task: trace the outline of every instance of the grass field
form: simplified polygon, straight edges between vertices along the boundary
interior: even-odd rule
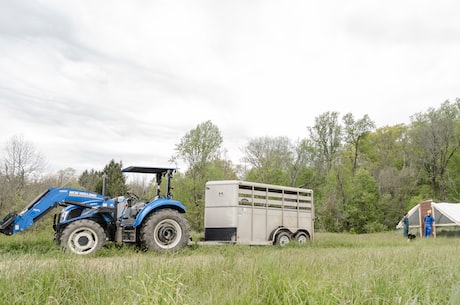
[[[165,253],[139,252],[133,247],[110,245],[93,256],[77,256],[64,253],[52,242],[52,232],[29,232],[9,237],[0,235],[0,304],[80,304],[281,304],[460,304],[460,238],[417,239],[409,243],[396,232],[364,235],[317,233],[314,241],[305,246],[291,245],[282,248],[273,246],[191,246],[177,253]]]

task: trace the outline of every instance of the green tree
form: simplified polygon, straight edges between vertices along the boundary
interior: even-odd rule
[[[354,117],[352,113],[348,113],[343,117],[344,127],[344,138],[345,142],[349,145],[351,152],[350,157],[352,164],[352,171],[354,176],[357,168],[359,152],[360,145],[365,136],[373,129],[375,128],[375,123],[371,120],[367,114],[362,118],[355,121]]]
[[[122,162],[117,163],[112,159],[109,164],[104,167],[103,174],[107,175],[107,180],[106,195],[110,197],[114,197],[126,194],[127,190],[126,179],[121,171],[123,167]],[[101,180],[97,187],[97,192],[102,194],[103,190],[102,180]]]
[[[183,160],[188,166],[188,172],[197,178],[202,173],[206,164],[218,158],[220,153],[220,149],[223,141],[219,128],[210,121],[205,122],[200,124],[195,128],[185,134],[185,135],[175,147],[176,154],[172,157],[171,161],[174,162],[178,159]]]
[[[346,218],[348,230],[357,233],[368,233],[380,230],[381,226],[377,225],[379,220],[378,197],[378,186],[374,178],[369,173],[369,172],[363,169],[359,169],[350,181],[350,187],[345,205],[344,206],[347,217]]]
[[[221,150],[221,146],[223,141],[219,128],[207,120],[185,134],[185,135],[176,146],[175,150],[176,152],[171,159],[172,163],[182,159],[188,166],[187,171],[182,175],[176,175],[174,185],[175,185],[174,196],[183,202],[187,209],[187,215],[191,228],[198,231],[203,230],[205,184],[207,180],[226,178],[236,179],[236,175],[232,169],[230,163],[220,158]]]
[[[58,171],[54,178],[55,178],[55,186],[58,187],[72,187],[74,188],[79,186],[78,182],[76,178],[76,170],[72,168],[66,168],[66,169]]]
[[[277,184],[285,185],[291,182],[288,175],[288,171],[292,167],[293,159],[292,145],[290,141],[287,137],[278,137],[274,138],[270,137],[261,137],[250,140],[248,143],[243,149],[244,155],[243,160],[252,166],[245,179],[262,183]]]
[[[459,176],[460,170],[460,153],[457,152],[449,163],[448,168],[446,172],[446,181],[449,201],[456,202],[460,202],[460,174]]]
[[[129,191],[135,194],[141,198],[149,201],[154,199],[157,195],[158,186],[157,184],[155,175],[136,175],[130,179],[130,183],[129,181],[128,187]],[[161,190],[162,194],[166,194],[166,183],[162,183]],[[165,178],[162,182],[166,182]]]
[[[342,135],[342,128],[339,122],[339,112],[326,112],[315,118],[315,124],[311,127],[307,127],[309,134],[309,138],[314,149],[314,162],[313,164],[316,176],[318,180],[317,183],[322,184],[329,171],[333,168],[334,164],[338,161],[337,158],[341,149]]]
[[[312,188],[314,184],[312,166],[314,162],[315,149],[311,141],[307,139],[302,139],[304,140],[297,141],[293,148],[293,152],[292,163],[289,169],[288,174],[291,186],[304,187]]]
[[[97,171],[93,169],[89,170],[91,171],[85,170],[79,177],[78,183],[87,191],[96,192],[101,191],[97,188],[101,188],[102,182],[102,172]]]
[[[346,216],[344,208],[345,200],[345,184],[344,173],[341,169],[332,167],[324,178],[324,182],[313,187],[315,194],[315,206],[316,214],[318,217],[318,221],[314,224],[317,228],[332,232],[340,232],[346,230]]]
[[[394,168],[401,169],[410,166],[410,139],[408,133],[408,126],[402,124],[393,126],[389,126],[378,128],[375,132],[371,132],[363,143],[366,147],[366,155],[371,162],[370,166],[375,173],[372,175],[377,176],[380,171],[387,168]]]
[[[309,136],[307,144],[309,155],[310,178],[312,183],[307,186],[315,190],[315,204],[319,221],[316,223],[323,229],[331,231],[339,231],[344,230],[345,215],[343,211],[343,207],[346,197],[345,188],[347,173],[343,167],[342,144],[342,126],[340,125],[338,112],[326,112],[315,118],[315,124],[307,128]]]
[[[198,231],[202,231],[204,227],[204,211],[205,207],[204,205],[205,185],[207,181],[218,180],[236,180],[237,178],[230,161],[217,159],[205,165],[203,179],[198,183],[196,179],[186,173],[184,174],[178,173],[174,179],[174,197],[181,201],[187,207],[187,218],[192,229]]]
[[[408,133],[408,127],[402,123],[398,125],[382,127],[371,133],[367,136],[362,145],[369,163],[367,168],[377,182],[379,195],[380,222],[387,228],[393,228],[395,223],[399,221],[404,213],[408,208],[412,207],[411,203],[413,196],[419,196],[421,191],[424,195],[423,198],[432,198],[423,193],[426,188],[420,188],[419,171],[410,161],[411,151],[410,139]]]
[[[411,134],[411,139],[415,149],[416,155],[416,162],[419,162],[426,172],[430,180],[430,184],[433,191],[440,200],[446,200],[446,173],[449,163],[460,148],[460,130],[459,126],[460,110],[460,99],[457,98],[453,104],[446,100],[438,109],[430,108],[426,113],[417,113],[412,117]]]

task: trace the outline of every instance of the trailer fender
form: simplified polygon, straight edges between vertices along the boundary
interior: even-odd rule
[[[294,236],[294,240],[299,244],[304,244],[308,242],[311,238],[311,237],[308,231],[304,229],[300,229],[302,230],[298,230],[293,236]]]
[[[145,207],[139,212],[133,225],[133,227],[138,227],[149,214],[154,211],[160,209],[169,208],[174,209],[180,212],[181,213],[185,213],[185,209],[184,205],[180,202],[175,200],[161,198],[153,201],[145,205]]]
[[[282,231],[289,233],[292,237],[292,232],[287,228],[283,226],[279,226],[270,233],[269,237],[269,241],[272,241],[270,242],[275,243],[276,239],[276,237],[280,232],[284,232]]]

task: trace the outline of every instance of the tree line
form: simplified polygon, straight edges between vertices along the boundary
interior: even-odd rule
[[[243,180],[313,189],[317,219],[315,228],[326,231],[362,233],[375,232],[393,229],[404,213],[420,201],[430,199],[437,201],[458,202],[460,198],[459,192],[460,168],[460,98],[452,102],[446,101],[437,108],[429,108],[426,112],[417,113],[410,117],[410,124],[401,124],[377,128],[368,114],[356,119],[351,112],[342,116],[337,112],[332,111],[321,114],[315,118],[314,125],[306,127],[306,137],[295,141],[285,136],[275,137],[264,136],[251,139],[242,147],[243,157],[240,164],[235,164],[227,158],[222,146],[223,139],[219,128],[210,121],[202,122],[184,135],[176,146],[170,160],[172,165],[180,161],[186,162],[187,171],[175,174],[173,196],[183,202],[187,209],[187,216],[192,228],[199,231],[203,228],[205,182],[213,180]],[[125,194],[128,190],[148,199],[152,199],[156,191],[155,181],[144,178],[127,183],[126,178],[121,172],[123,164],[112,159],[102,170],[86,170],[78,176],[72,168],[59,171],[56,175],[44,177],[40,175],[44,158],[33,146],[21,136],[13,136],[2,148],[0,174],[0,215],[5,214],[13,209],[19,209],[47,187],[72,187],[102,193],[102,175],[107,177],[106,195],[114,197]]]

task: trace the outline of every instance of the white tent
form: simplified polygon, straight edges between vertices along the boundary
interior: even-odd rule
[[[440,227],[451,227],[460,226],[460,203],[436,203],[431,201],[427,201],[418,204],[408,211],[409,225],[409,230],[414,229],[419,229],[420,235],[422,235],[423,225],[423,218],[427,209],[430,209],[430,204],[431,206],[432,214],[435,218],[435,226],[438,231]],[[402,220],[397,224],[397,229],[402,229],[403,225]]]

